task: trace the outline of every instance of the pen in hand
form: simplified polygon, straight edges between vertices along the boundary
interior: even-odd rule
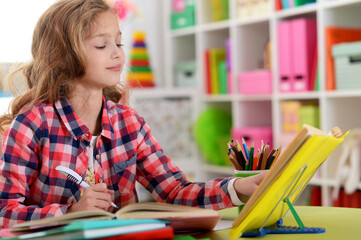
[[[57,166],[56,169],[58,171],[64,175],[69,179],[76,183],[80,186],[84,188],[85,189],[91,186],[85,182],[81,177],[81,176],[72,170],[66,167],[62,166]],[[111,201],[111,206],[117,209],[118,207],[112,202]]]

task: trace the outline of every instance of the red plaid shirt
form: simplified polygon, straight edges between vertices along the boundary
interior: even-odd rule
[[[143,119],[132,109],[115,103],[104,98],[102,113],[102,130],[96,142],[94,152],[90,153],[90,142],[92,135],[73,110],[67,99],[62,99],[53,104],[38,103],[28,111],[16,117],[4,135],[3,146],[3,156],[0,162],[0,227],[8,227],[19,222],[55,216],[66,213],[69,206],[79,200],[81,188],[54,169],[59,165],[68,167],[78,173],[84,178],[86,171],[90,154],[94,156],[94,167],[96,183],[101,177],[110,189],[115,190],[114,203],[120,207],[137,201],[135,182],[137,181],[150,191],[156,201],[207,208],[218,209],[233,206],[226,187],[230,179],[216,179],[206,182],[189,182],[175,164],[163,154],[162,150],[151,134],[150,129]]]

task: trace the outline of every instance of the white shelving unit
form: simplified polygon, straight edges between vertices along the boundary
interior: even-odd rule
[[[275,11],[274,1],[270,0],[271,10],[269,14],[244,20],[236,19],[236,0],[229,0],[229,19],[221,22],[211,22],[210,0],[196,0],[196,26],[177,30],[170,30],[171,0],[163,1],[164,19],[164,68],[165,86],[172,89],[176,88],[174,81],[174,75],[173,71],[175,64],[182,61],[195,59],[197,64],[197,87],[194,89],[197,93],[196,101],[202,106],[197,110],[210,106],[216,106],[232,113],[233,127],[262,126],[272,126],[274,146],[278,144],[282,127],[281,118],[281,102],[287,100],[315,100],[320,106],[320,121],[321,129],[327,131],[336,125],[345,130],[361,127],[361,111],[357,110],[361,100],[361,90],[347,91],[326,91],[325,60],[325,37],[324,30],[327,26],[350,27],[361,27],[361,0],[317,0],[317,3],[287,10]],[[277,24],[282,21],[303,17],[317,18],[318,50],[320,73],[320,90],[316,92],[281,94],[278,89],[278,75],[277,36]],[[257,95],[247,96],[236,93],[231,95],[205,95],[204,52],[209,47],[224,47],[224,42],[227,38],[231,38],[232,52],[233,89],[238,90],[237,74],[243,71],[258,69],[263,53],[264,46],[267,40],[271,40],[272,46],[272,63],[273,93],[269,95]],[[327,206],[332,205],[330,193],[334,185],[335,169],[340,152],[338,148],[321,168],[320,173],[312,179],[310,185],[321,186],[322,198],[322,205]],[[205,180],[217,176],[232,175],[232,168],[211,166],[205,163],[200,154],[196,154],[200,167],[200,179]],[[252,114],[246,114],[249,109],[253,109]]]

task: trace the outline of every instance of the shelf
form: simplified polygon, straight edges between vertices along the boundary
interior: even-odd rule
[[[324,6],[322,6],[326,9],[336,8],[340,7],[356,5],[361,5],[360,1],[358,0],[334,0],[332,1],[324,1]]]
[[[203,96],[202,94],[202,99],[203,101],[212,102],[228,102],[232,101],[235,97],[232,95],[208,95],[204,94]]]
[[[197,28],[193,26],[194,27],[183,28],[185,29],[171,30],[170,33],[171,37],[177,37],[191,35],[196,33],[197,29]]]
[[[335,91],[330,91],[326,92],[326,97],[331,98],[353,98],[355,97],[360,98],[361,96],[361,90],[356,90],[342,91],[339,90]]]
[[[269,95],[236,95],[236,100],[241,101],[271,101],[273,97],[271,94],[267,94]]]
[[[229,20],[223,20],[225,21],[215,22],[207,23],[200,25],[200,29],[205,32],[208,31],[214,31],[218,30],[227,29],[229,28],[230,22]]]
[[[320,98],[321,94],[318,92],[302,92],[298,93],[282,93],[278,95],[278,98],[281,100],[305,100],[316,99]]]
[[[336,185],[336,180],[334,179],[326,179],[321,182],[325,185],[330,186],[328,187],[334,188]],[[358,190],[361,190],[361,182],[360,182],[357,187]]]
[[[309,185],[317,186],[321,186],[323,185],[323,181],[318,177],[314,177],[309,181]]]
[[[234,21],[232,21],[232,25],[239,26],[243,26],[255,24],[260,23],[267,22],[271,19],[271,15],[267,15],[263,16],[255,16],[248,19],[238,19]]]
[[[193,97],[197,95],[197,91],[193,89],[186,89],[166,88],[142,88],[140,89],[134,88],[130,90],[132,95],[133,95],[137,98],[143,97],[144,98],[157,98],[172,97],[170,98],[179,97]]]
[[[196,12],[198,25],[188,29],[172,31],[166,40],[173,49],[165,49],[166,56],[169,52],[171,61],[166,63],[166,68],[173,69],[175,63],[193,57],[197,63],[197,89],[195,95],[200,106],[199,110],[209,107],[216,107],[230,113],[232,117],[232,127],[273,126],[273,144],[278,145],[283,141],[280,137],[283,127],[282,105],[284,101],[298,101],[302,103],[311,101],[317,103],[319,107],[320,128],[327,130],[338,125],[342,130],[357,128],[361,128],[361,111],[355,111],[350,118],[350,109],[358,109],[361,98],[361,90],[341,91],[326,91],[326,74],[325,27],[330,26],[361,28],[361,0],[319,0],[315,3],[280,11],[274,11],[274,1],[270,2],[272,9],[270,13],[262,16],[256,16],[245,19],[237,18],[236,6],[239,0],[229,0],[229,7],[230,19],[219,22],[212,22],[212,14],[209,0],[197,1]],[[317,22],[317,42],[319,65],[319,91],[283,93],[279,92],[279,80],[278,31],[278,24],[283,21],[296,19],[299,18],[314,18]],[[204,52],[210,48],[223,48],[226,39],[230,39],[231,47],[232,78],[231,82],[235,93],[224,95],[206,95],[205,82],[206,77]],[[271,65],[273,92],[267,95],[243,95],[238,93],[239,85],[239,73],[264,68],[265,64],[263,60],[267,42],[271,43],[273,48],[271,52]],[[320,174],[311,179],[310,185],[321,186],[322,204],[328,206],[332,202],[329,193],[335,185],[335,180],[326,178],[325,176],[332,176],[333,168],[338,159],[332,155],[321,167]],[[223,175],[232,176],[234,170],[230,167],[211,166],[198,154],[197,158],[201,173],[205,173],[209,179],[214,175],[219,176]],[[169,79],[174,79],[174,73],[169,73]],[[174,47],[181,49],[175,51]],[[361,181],[358,188],[361,189]],[[286,145],[286,141],[281,143]]]

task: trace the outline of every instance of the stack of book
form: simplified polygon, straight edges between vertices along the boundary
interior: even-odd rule
[[[105,211],[87,211],[71,213],[51,218],[30,221],[21,223],[14,226],[10,229],[4,229],[0,230],[0,237],[4,237],[7,239],[62,239],[104,239],[108,240],[117,239],[150,239],[154,240],[161,239],[173,239],[175,234],[180,232],[185,233],[190,233],[199,231],[212,230],[219,221],[221,217],[216,211],[205,209],[161,203],[150,202],[148,203],[138,203],[125,206],[113,214]]]
[[[230,40],[226,38],[225,44],[225,48],[211,48],[207,49],[204,53],[205,63],[205,88],[207,94],[229,94],[233,92],[232,87],[232,82],[231,51],[231,47]]]

